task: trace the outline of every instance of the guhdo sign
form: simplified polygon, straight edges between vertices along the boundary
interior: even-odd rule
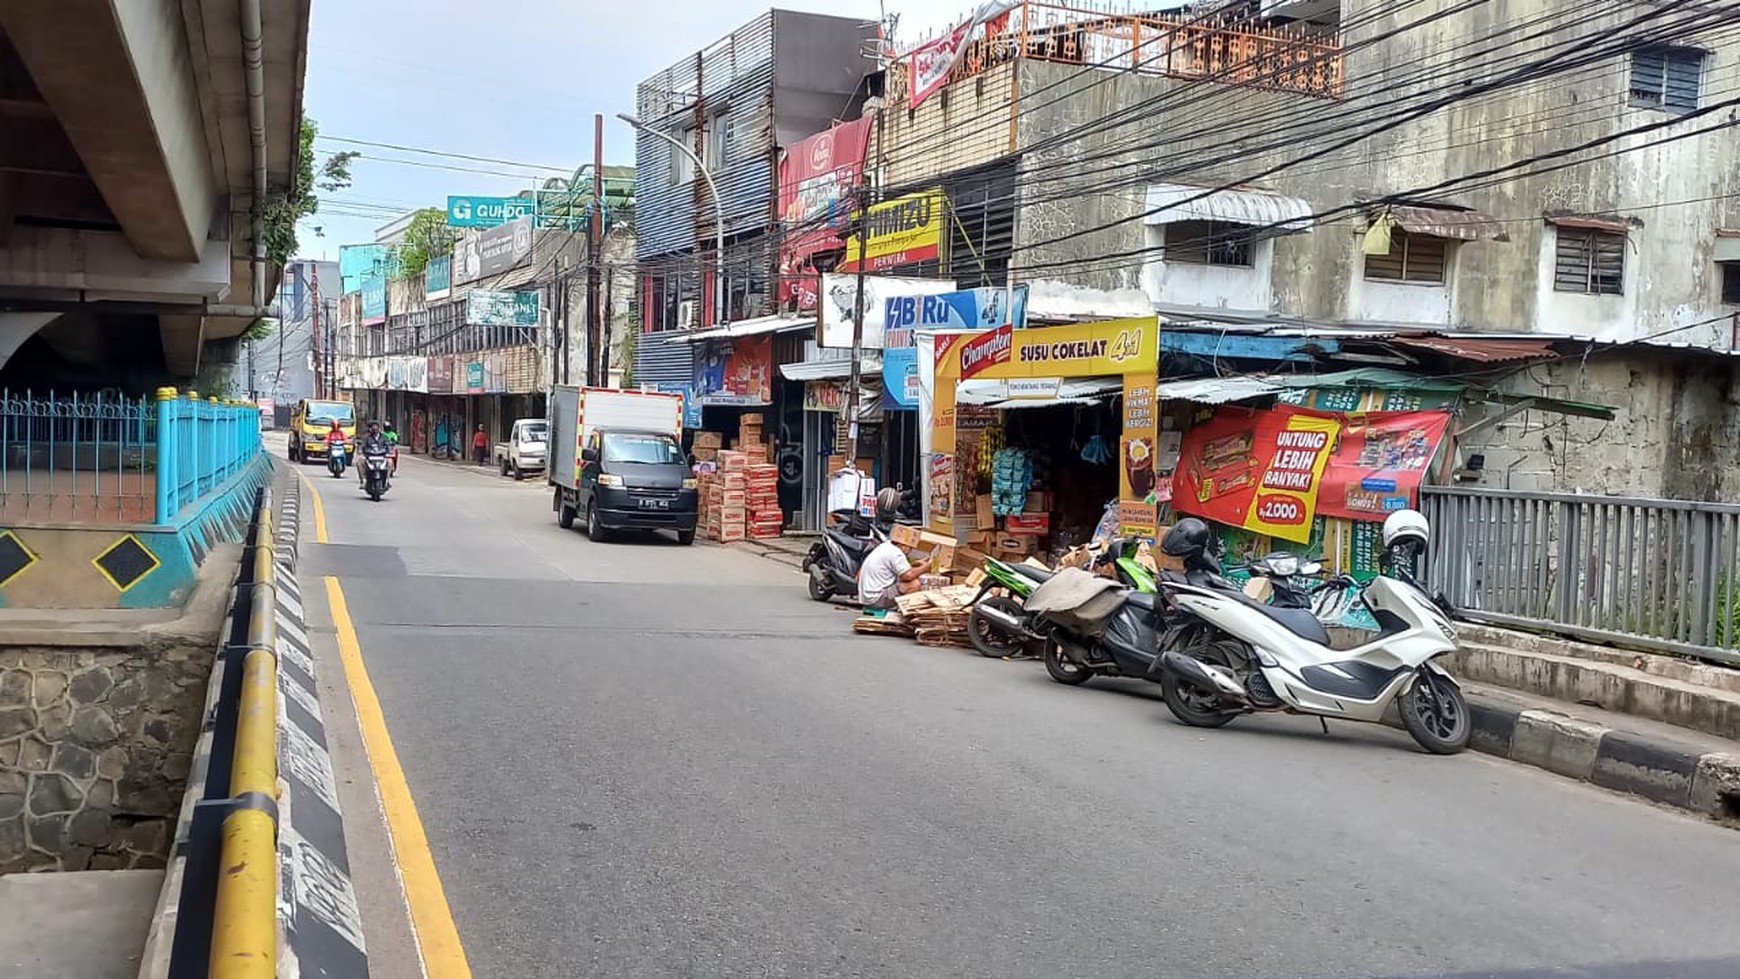
[[[518,218],[534,216],[535,203],[532,199],[515,197],[449,196],[447,207],[447,222],[450,226],[487,228],[495,227]]]

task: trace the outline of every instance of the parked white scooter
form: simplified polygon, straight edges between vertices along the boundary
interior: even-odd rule
[[[1388,573],[1371,581],[1360,594],[1382,630],[1375,641],[1347,651],[1331,649],[1326,631],[1312,616],[1285,614],[1237,593],[1169,582],[1163,587],[1180,613],[1198,618],[1211,628],[1195,630],[1200,638],[1184,649],[1165,651],[1156,663],[1166,704],[1178,720],[1196,727],[1220,727],[1242,712],[1275,711],[1379,723],[1391,702],[1396,702],[1405,728],[1425,750],[1438,754],[1454,754],[1466,748],[1472,729],[1470,714],[1459,685],[1434,659],[1455,650],[1455,631],[1443,609],[1421,589],[1411,569],[1429,540],[1429,524],[1420,512],[1407,510],[1393,513],[1382,526]]]

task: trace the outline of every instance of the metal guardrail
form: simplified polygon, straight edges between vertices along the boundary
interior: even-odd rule
[[[239,603],[219,666],[223,675],[207,725],[212,737],[203,798],[193,805],[185,852],[186,861],[167,973],[169,979],[210,976],[216,979],[271,979],[277,972],[279,857],[277,843],[279,821],[277,750],[277,585],[272,491],[262,490],[250,544],[252,559],[243,583],[248,600],[244,623]]]
[[[0,389],[0,521],[167,524],[225,484],[262,452],[258,408],[242,402],[198,397],[197,393],[162,387],[153,400],[111,392],[59,394]]]
[[[1430,487],[1422,491],[1422,506],[1436,533],[1427,578],[1469,619],[1546,630],[1593,641],[1660,650],[1740,666],[1740,506],[1704,502]]]

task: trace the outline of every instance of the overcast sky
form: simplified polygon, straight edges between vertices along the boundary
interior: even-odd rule
[[[315,0],[304,106],[324,135],[570,170],[592,158],[593,114],[606,115],[605,162],[633,164],[631,132],[614,115],[632,110],[636,83],[723,36],[774,5],[756,0],[503,0],[488,4],[472,0]],[[424,206],[444,206],[448,194],[510,194],[530,187],[533,176],[557,176],[556,171],[454,159],[324,139],[316,144],[317,158],[344,148],[361,151],[351,189],[322,196],[322,212],[300,228],[300,255],[331,259],[341,244],[373,241],[376,229],[403,212]],[[900,14],[900,38],[939,28],[963,16],[973,0],[886,0],[889,11]],[[876,0],[787,0],[780,8],[877,19],[883,6]],[[489,172],[458,172],[454,166]]]

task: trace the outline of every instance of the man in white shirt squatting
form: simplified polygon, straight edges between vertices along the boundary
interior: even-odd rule
[[[891,541],[884,541],[871,551],[860,568],[858,595],[863,606],[868,608],[894,609],[897,596],[920,590],[919,578],[931,568],[931,559],[927,558],[911,563],[900,546]]]

